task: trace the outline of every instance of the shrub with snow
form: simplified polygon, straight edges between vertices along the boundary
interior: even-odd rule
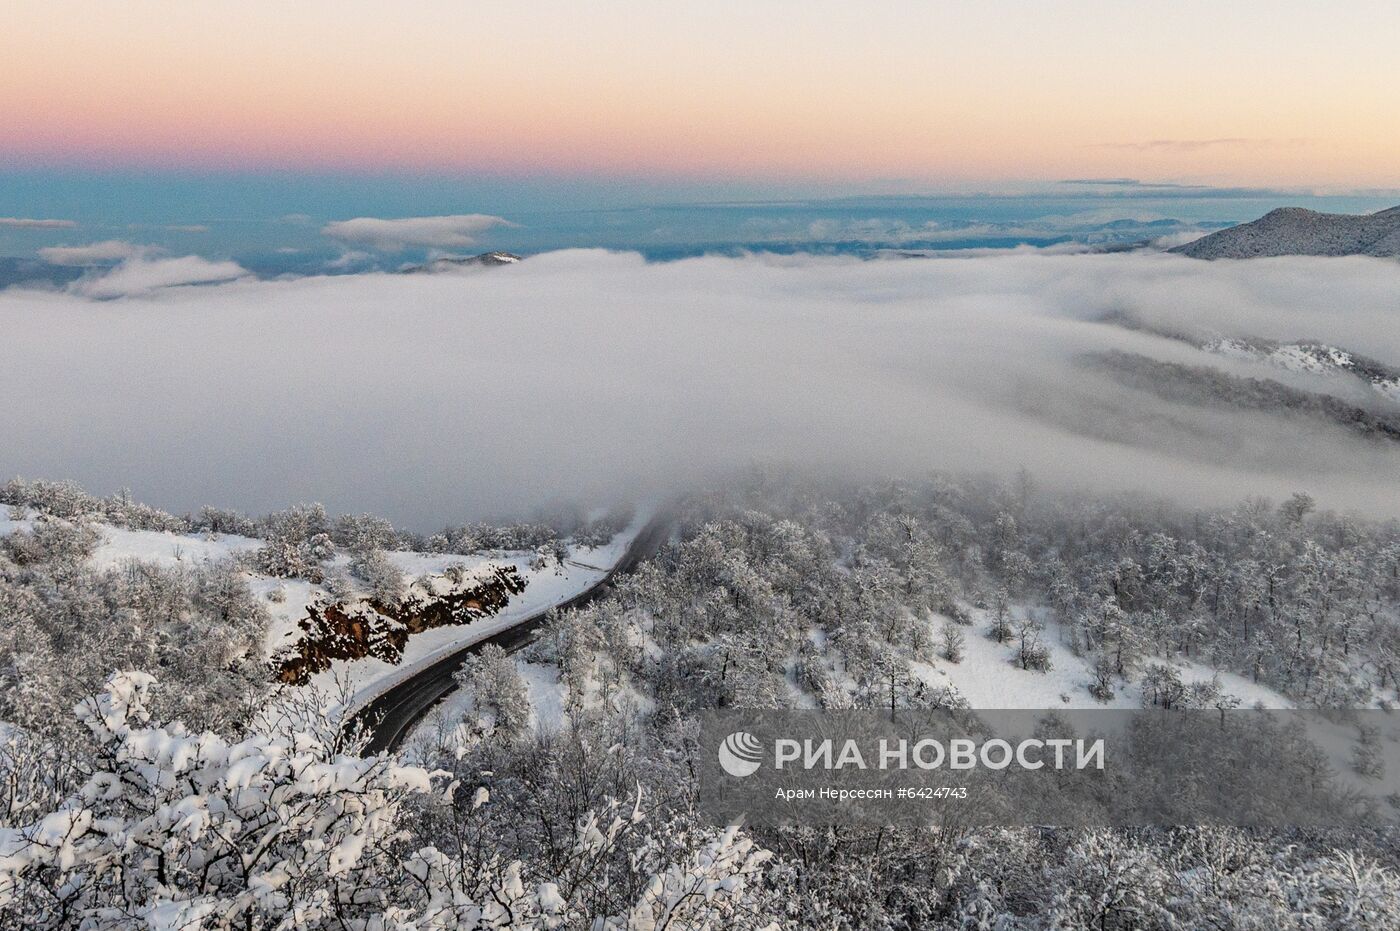
[[[533,876],[521,861],[468,863],[405,837],[402,814],[411,797],[450,797],[456,786],[435,784],[432,774],[379,755],[365,758],[336,751],[334,735],[304,718],[239,742],[149,721],[148,699],[155,680],[143,673],[119,673],[76,710],[97,746],[87,777],[52,810],[0,828],[0,911],[23,916],[29,928],[161,928],[436,929],[483,928],[538,929],[588,925],[615,929],[756,927],[750,886],[769,855],[731,828],[682,851],[662,845],[644,849],[635,866],[651,877],[622,914],[592,915],[583,909],[592,867],[645,818],[639,798],[629,811],[615,804],[579,820],[570,858],[555,876]],[[472,807],[486,803],[486,793],[477,792]]]

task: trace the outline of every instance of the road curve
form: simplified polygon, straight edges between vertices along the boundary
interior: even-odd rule
[[[380,695],[354,713],[351,719],[365,729],[369,739],[362,750],[363,756],[394,751],[422,718],[457,687],[453,676],[469,656],[478,652],[487,644],[494,644],[509,653],[520,650],[531,642],[551,609],[544,609],[503,630],[451,653]],[[662,512],[650,520],[632,541],[622,559],[598,582],[553,609],[582,607],[605,594],[616,575],[628,573],[659,549],[669,533],[672,521],[671,515]]]

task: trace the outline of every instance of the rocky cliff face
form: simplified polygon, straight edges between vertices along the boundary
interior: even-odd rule
[[[415,584],[406,596],[391,604],[367,598],[347,603],[313,603],[299,624],[302,634],[295,644],[271,659],[277,680],[294,685],[305,684],[311,676],[330,668],[333,660],[372,657],[391,664],[399,664],[410,636],[426,630],[453,625],[464,625],[500,612],[513,596],[524,592],[527,582],[514,566],[493,566],[481,576],[454,581],[451,576],[435,577]]]

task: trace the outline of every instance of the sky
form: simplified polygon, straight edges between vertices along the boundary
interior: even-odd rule
[[[890,0],[868,5],[814,0],[721,0],[684,4],[615,0],[477,4],[451,0],[306,0],[293,4],[268,0],[122,0],[9,0],[0,37],[0,163],[15,169],[89,168],[110,171],[403,173],[621,188],[644,200],[658,191],[900,193],[978,189],[1071,178],[1128,177],[1177,182],[1338,190],[1400,187],[1400,88],[1393,68],[1400,7],[1388,0],[1334,4],[1302,0],[970,2]]]
[[[1333,212],[1367,212],[1400,204],[1400,96],[1393,65],[1400,7],[1392,2],[1054,0],[1015,2],[887,0],[871,5],[808,0],[484,4],[447,0],[303,0],[10,1],[0,31],[0,287],[33,280],[62,284],[79,275],[78,248],[98,263],[157,253],[234,263],[261,276],[386,270],[494,248],[527,255],[559,248],[633,249],[652,259],[762,251],[831,252],[1173,242],[1293,204]],[[404,242],[342,235],[346,222],[479,216],[499,218],[471,235]]]

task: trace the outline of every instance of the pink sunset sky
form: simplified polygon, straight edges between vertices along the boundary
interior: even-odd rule
[[[892,179],[948,184],[1126,175],[1208,183],[1354,188],[1400,186],[1400,87],[1395,62],[1400,6],[1393,2],[922,2],[838,3],[785,0],[502,4],[448,0],[300,2],[10,0],[0,36],[0,161],[25,166],[353,169],[823,180]]]

